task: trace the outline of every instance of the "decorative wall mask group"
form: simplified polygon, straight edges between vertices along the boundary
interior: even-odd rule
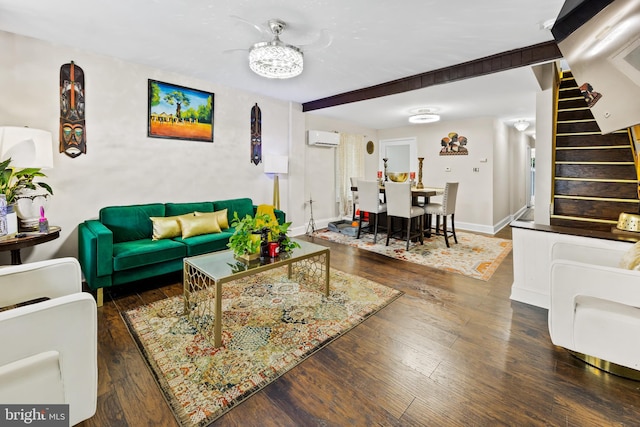
[[[62,65],[60,69],[60,139],[59,152],[64,153],[73,158],[77,157],[81,154],[86,154],[85,104],[85,92],[84,71],[72,62]]]
[[[153,137],[196,140],[213,142],[213,100],[214,94],[149,79],[148,136]],[[60,67],[60,137],[59,152],[75,158],[87,152],[85,113],[85,78],[84,71],[72,61]],[[251,162],[257,165],[262,162],[262,121],[260,108],[257,103],[251,108],[250,126],[251,142]],[[199,132],[181,129],[182,133],[163,131],[159,128],[164,126],[199,127]],[[155,111],[160,104],[176,105],[175,110],[168,113]]]
[[[251,160],[256,166],[262,161],[261,154],[262,156],[261,149],[261,111],[257,103],[251,109]]]

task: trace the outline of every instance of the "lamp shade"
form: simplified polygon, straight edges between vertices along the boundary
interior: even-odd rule
[[[288,174],[288,156],[276,155],[268,155],[263,159],[265,173],[284,174]]]
[[[0,160],[4,161],[11,158],[11,166],[17,168],[36,168],[47,169],[53,167],[53,151],[52,146],[53,142],[51,133],[47,131],[25,127],[0,127]]]

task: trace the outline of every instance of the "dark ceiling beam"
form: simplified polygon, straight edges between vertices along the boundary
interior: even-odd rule
[[[308,102],[302,104],[304,112],[316,110],[395,94],[480,76],[525,66],[557,59],[562,56],[554,40],[531,46],[513,50],[471,61],[456,65],[435,70],[369,87],[356,90]]]
[[[613,2],[615,0],[572,0],[565,2],[551,30],[553,36],[557,43],[559,43]]]

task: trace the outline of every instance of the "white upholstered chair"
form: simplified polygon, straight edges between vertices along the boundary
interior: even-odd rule
[[[374,232],[374,236],[373,243],[375,244],[377,240],[378,227],[379,223],[379,214],[383,213],[387,211],[387,207],[385,203],[381,203],[380,198],[380,192],[377,181],[372,181],[360,179],[358,182],[359,204],[359,208],[361,213],[358,229],[357,237],[359,240],[363,222],[363,212],[369,213],[369,230]]]
[[[640,379],[640,307],[640,271],[619,268],[626,251],[592,247],[574,243],[558,242],[552,245],[550,275],[550,306],[548,314],[548,323],[551,340],[554,344],[565,348],[584,361],[607,371]]]
[[[92,295],[82,291],[82,279],[80,265],[75,258],[56,259],[0,268],[0,322],[0,342],[2,346],[0,353],[0,401],[4,404],[69,404],[70,425],[74,425],[93,416],[96,412],[97,392],[97,307]]]
[[[397,183],[389,181],[385,183],[385,190],[387,210],[387,236],[386,245],[388,246],[393,231],[392,227],[393,223],[392,218],[394,217],[406,219],[407,227],[405,231],[407,240],[406,247],[408,251],[410,242],[413,237],[418,237],[421,244],[423,244],[423,218],[426,211],[421,207],[412,205],[411,183]],[[415,232],[412,233],[411,227],[413,219],[417,222]]]
[[[454,238],[455,243],[458,243],[455,228],[455,211],[458,187],[458,182],[446,182],[442,202],[443,203],[429,203],[424,206],[425,214],[429,216],[436,215],[436,224],[434,229],[426,230],[429,235],[433,230],[436,234],[440,234],[440,221],[442,218],[442,234],[444,235],[446,246],[450,247],[448,238],[451,234]],[[447,217],[451,217],[451,231],[447,230]],[[428,221],[429,226],[434,223],[430,217]]]

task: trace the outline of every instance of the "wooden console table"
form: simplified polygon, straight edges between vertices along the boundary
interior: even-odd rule
[[[24,248],[35,246],[49,241],[57,239],[60,235],[61,228],[57,226],[52,226],[48,233],[31,232],[23,233],[18,233],[16,236],[24,235],[24,237],[13,237],[2,239],[0,237],[0,251],[11,251],[11,264],[14,265],[22,264],[20,250]]]

